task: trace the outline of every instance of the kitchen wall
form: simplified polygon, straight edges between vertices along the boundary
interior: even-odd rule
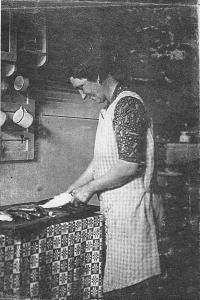
[[[36,116],[35,157],[34,161],[20,162],[7,162],[1,163],[0,174],[0,187],[1,191],[0,200],[1,205],[42,200],[53,196],[64,191],[86,167],[92,157],[99,105],[91,101],[82,102],[79,95],[73,92],[67,81],[67,76],[70,64],[85,57],[93,55],[100,56],[107,52],[111,58],[111,62],[117,62],[118,71],[116,75],[126,82],[140,94],[146,103],[153,118],[156,142],[177,141],[181,130],[186,122],[192,129],[198,127],[198,58],[197,35],[197,13],[195,5],[162,6],[137,5],[128,7],[110,7],[102,8],[98,7],[88,8],[41,9],[47,20],[48,59],[44,66],[36,68],[17,62],[17,74],[25,74],[31,79],[30,91],[36,102]],[[2,101],[9,101],[9,91],[2,95]],[[21,17],[26,12],[18,10],[14,13]],[[16,75],[15,73],[9,79],[11,83]],[[93,203],[99,203],[94,198]]]
[[[1,205],[25,202],[37,201],[53,197],[55,195],[65,191],[70,184],[84,171],[92,158],[95,134],[97,125],[98,111],[101,106],[86,100],[83,104],[81,98],[78,94],[60,93],[44,95],[39,99],[40,93],[34,96],[38,103],[36,111],[37,121],[35,124],[36,133],[35,142],[35,161],[7,162],[1,163],[0,187],[1,189],[0,201]],[[92,203],[99,204],[94,196]]]

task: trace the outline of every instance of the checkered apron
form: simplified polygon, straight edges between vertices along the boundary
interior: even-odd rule
[[[104,292],[106,292],[126,287],[137,283],[155,275],[160,274],[160,267],[155,227],[153,219],[153,214],[150,199],[150,193],[149,188],[154,166],[154,144],[152,130],[152,126],[147,132],[146,170],[144,176],[135,179],[121,187],[103,192],[99,195],[100,205],[101,211],[105,217],[106,231],[106,242],[107,248],[103,287]],[[135,93],[128,91],[121,92],[113,103],[109,107],[106,112],[104,108],[100,113],[96,137],[94,153],[95,170],[94,175],[95,179],[100,177],[107,173],[118,160],[118,152],[116,140],[112,122],[114,115],[114,110],[117,103],[122,97],[129,96],[135,97],[143,103],[142,99]]]

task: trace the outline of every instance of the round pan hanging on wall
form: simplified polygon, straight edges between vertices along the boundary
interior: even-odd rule
[[[20,75],[16,77],[14,81],[14,86],[15,90],[20,91],[26,91],[29,85],[29,79],[24,77]]]

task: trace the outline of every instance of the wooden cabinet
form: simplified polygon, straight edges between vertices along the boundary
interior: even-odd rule
[[[13,13],[6,11],[2,11],[1,14],[1,66],[1,71],[2,77],[6,76],[6,77],[11,75],[15,72],[16,68],[17,52],[17,38],[16,21],[14,17]]]
[[[199,159],[199,147],[198,143],[168,143],[164,142],[160,143],[156,142],[155,145],[155,156],[158,168],[162,168],[168,166],[183,166]]]
[[[24,14],[20,14],[18,17],[18,25],[17,23],[18,31],[18,39],[17,43],[18,53],[18,57],[17,62],[19,66],[34,67],[39,67],[45,64],[47,57],[47,52],[46,29],[46,16],[39,14],[28,13]]]
[[[7,11],[2,11],[1,14],[1,60],[12,62],[16,62],[17,57],[16,46],[17,37],[16,24],[14,17],[12,13]]]
[[[167,143],[166,146],[166,163],[169,165],[183,165],[195,160],[197,160],[199,157],[199,148],[198,144],[180,143]]]

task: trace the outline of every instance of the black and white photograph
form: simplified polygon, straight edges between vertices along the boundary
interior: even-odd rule
[[[12,0],[1,0],[1,89],[0,112],[0,300],[200,300],[200,164],[199,148],[200,138],[199,115],[199,26],[200,5],[197,0]]]

